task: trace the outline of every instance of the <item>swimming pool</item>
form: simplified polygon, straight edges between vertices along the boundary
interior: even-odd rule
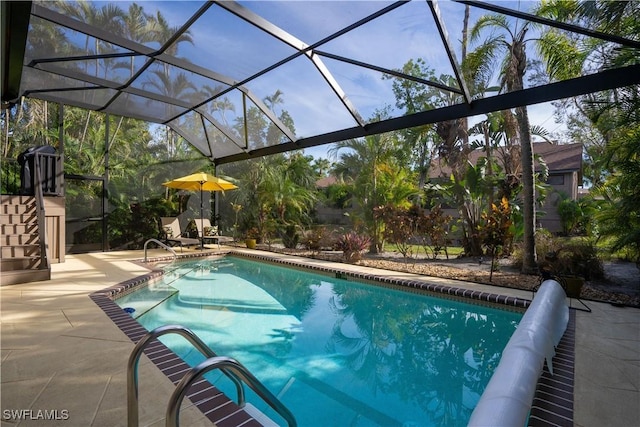
[[[522,317],[519,313],[330,277],[232,257],[216,260],[201,259],[180,264],[160,281],[115,301],[120,307],[135,308],[133,315],[147,329],[178,323],[191,329],[217,353],[235,358],[250,369],[293,412],[300,426],[355,425],[411,426],[444,424],[466,425],[471,413],[499,360],[501,352]],[[192,366],[204,359],[179,337],[162,337],[162,341]],[[235,391],[224,376],[212,375],[207,378],[232,397]],[[264,403],[249,396],[249,401],[274,419],[278,419]]]

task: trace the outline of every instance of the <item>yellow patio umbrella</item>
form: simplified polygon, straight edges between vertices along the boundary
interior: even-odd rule
[[[212,192],[219,191],[223,192],[227,190],[233,190],[239,188],[231,182],[225,180],[203,172],[199,172],[187,176],[181,177],[164,183],[161,185],[171,188],[193,191],[200,191],[200,204],[201,222],[203,219],[203,192],[206,191]],[[201,249],[203,248],[204,232],[201,238]]]

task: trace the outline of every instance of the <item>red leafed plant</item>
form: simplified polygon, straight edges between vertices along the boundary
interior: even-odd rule
[[[334,249],[343,251],[343,255],[345,262],[354,263],[362,258],[362,252],[370,246],[371,242],[370,236],[362,235],[354,231],[351,231],[339,236]]]

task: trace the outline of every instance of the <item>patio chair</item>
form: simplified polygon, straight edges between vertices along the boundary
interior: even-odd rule
[[[217,226],[212,226],[209,219],[202,219],[198,218],[194,219],[198,233],[199,238],[203,238],[204,242],[210,241],[217,244],[220,249],[220,242],[227,243],[235,241],[232,237],[220,235]]]
[[[161,217],[161,222],[163,238],[168,245],[179,245],[182,251],[182,246],[191,246],[200,245],[200,240],[194,238],[184,237],[184,233],[181,231],[178,217]]]

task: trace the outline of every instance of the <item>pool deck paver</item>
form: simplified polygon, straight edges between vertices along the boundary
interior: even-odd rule
[[[148,268],[130,261],[142,259],[142,251],[125,251],[72,255],[67,255],[65,263],[52,265],[52,280],[0,287],[0,410],[2,426],[125,426],[127,422],[126,395],[126,366],[133,344],[89,297],[91,293],[149,272]],[[640,427],[640,309],[588,301],[592,313],[576,311],[576,338],[574,400],[574,425],[578,427],[603,426]],[[167,401],[175,386],[143,355],[139,370],[140,426],[163,426]],[[531,292],[436,278],[428,279],[446,286],[464,287],[485,292],[531,299]],[[181,410],[181,424],[185,426],[211,426],[211,422],[186,399]],[[25,420],[7,419],[7,410],[22,411],[23,415],[37,418],[38,410],[57,411],[58,420],[29,419]],[[407,279],[423,276],[366,268],[367,273]],[[340,264],[341,269],[351,270],[356,274],[363,271],[363,266]],[[166,252],[152,249],[149,256],[165,256]],[[308,264],[327,266],[327,261],[308,260]],[[265,256],[287,257],[264,252]]]

